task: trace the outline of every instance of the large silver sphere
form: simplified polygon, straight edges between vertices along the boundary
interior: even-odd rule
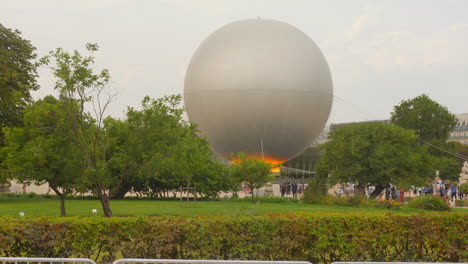
[[[313,40],[301,31],[291,25],[273,20],[253,19],[239,21],[226,25],[211,34],[196,51],[191,60],[186,73],[184,95],[185,106],[189,119],[199,125],[199,128],[209,141],[213,150],[228,159],[234,154],[241,152],[276,163],[282,163],[302,153],[321,132],[329,116],[333,98],[332,80],[328,65],[322,53]]]

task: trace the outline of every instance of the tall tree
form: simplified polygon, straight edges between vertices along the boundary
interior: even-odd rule
[[[426,95],[424,94],[409,100],[404,100],[398,105],[394,106],[394,110],[391,115],[391,119],[393,123],[404,128],[415,130],[420,137],[420,139],[424,141],[441,140],[446,141],[450,134],[456,124],[456,119],[454,115],[449,112],[447,108],[434,101]]]
[[[99,197],[105,216],[110,217],[112,213],[109,202],[110,197],[109,192],[113,183],[109,176],[109,171],[107,167],[107,154],[109,140],[104,129],[104,121],[107,117],[106,112],[115,95],[109,88],[110,75],[108,70],[104,69],[95,74],[93,69],[94,59],[93,55],[98,49],[98,44],[86,44],[89,55],[83,56],[76,50],[71,53],[59,48],[40,60],[42,64],[49,65],[54,75],[55,88],[60,94],[59,98],[64,106],[65,120],[65,129],[67,137],[78,149],[86,165],[84,176],[85,182],[92,187],[95,194]]]
[[[377,188],[371,196],[375,197],[390,183],[402,186],[409,186],[413,184],[425,184],[427,179],[433,177],[433,167],[431,156],[424,147],[419,144],[417,140],[418,136],[412,131],[394,125],[378,123],[355,123],[331,132],[328,143],[321,146],[325,151],[316,168],[317,177],[329,178],[331,184],[338,182],[352,182],[363,186],[368,185],[373,185]]]
[[[244,182],[252,191],[252,199],[254,199],[254,190],[262,187],[271,180],[271,170],[274,166],[269,162],[252,157],[247,157],[246,153],[238,153],[237,157],[238,159],[231,164],[230,171],[232,177],[236,179],[239,183]]]
[[[82,161],[75,148],[62,133],[63,117],[63,109],[61,103],[52,96],[48,96],[43,99],[36,102],[25,109],[23,122],[24,127],[10,128],[5,129],[5,146],[2,151],[6,154],[5,163],[17,180],[34,182],[38,184],[48,183],[50,187],[60,199],[61,216],[66,216],[65,203],[65,197],[72,192],[80,181],[81,174],[83,167]]]
[[[22,123],[22,111],[31,100],[30,91],[39,89],[39,87],[36,81],[37,73],[37,66],[34,61],[37,55],[35,53],[36,48],[31,44],[29,40],[23,39],[20,31],[7,28],[0,24],[0,127],[11,126],[16,126]]]
[[[4,27],[0,22],[0,147],[2,147],[4,137],[2,128],[20,126],[22,119],[22,112],[27,105],[31,100],[30,91],[39,89],[39,87],[36,81],[37,73],[37,65],[34,61],[37,55],[35,53],[36,48],[27,40],[21,37],[21,31],[11,29]],[[0,184],[4,183],[8,183],[9,174],[2,162],[2,156],[0,156]]]

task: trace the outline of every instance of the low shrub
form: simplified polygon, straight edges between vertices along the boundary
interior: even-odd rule
[[[376,204],[375,207],[380,208],[390,209],[393,210],[397,210],[401,209],[402,206],[401,203],[398,202],[394,200],[389,200],[381,199],[383,200],[379,200]]]
[[[407,261],[434,262],[468,262],[468,245],[466,241],[468,234],[468,215],[455,213],[405,216],[397,215],[374,215],[334,214],[314,214],[255,216],[214,216],[186,218],[173,216],[157,217],[138,217],[112,218],[90,217],[34,217],[0,217],[0,256],[47,257],[80,257],[91,258],[101,263],[108,263],[118,258],[217,259],[274,260],[301,260],[313,263],[330,263],[336,261]]]
[[[404,198],[404,202],[408,203],[409,202],[414,199],[418,197],[404,196],[403,200]]]
[[[288,197],[257,197],[253,200],[256,202],[261,203],[297,203],[299,199]],[[243,202],[247,202],[252,203],[252,198],[250,197],[238,198],[232,197],[230,198],[222,200],[225,201]]]
[[[365,196],[361,195],[352,195],[354,196],[350,196],[347,200],[347,204],[351,206],[360,206],[363,200],[367,200],[367,198]]]
[[[427,196],[422,196],[414,199],[409,202],[408,206],[412,208],[419,208],[428,210],[441,211],[449,211],[450,207],[446,200],[442,199],[441,197],[437,196],[425,195]]]
[[[468,207],[468,200],[455,200],[455,206],[462,207]]]

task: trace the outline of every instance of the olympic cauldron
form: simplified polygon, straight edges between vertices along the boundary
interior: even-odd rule
[[[228,160],[240,151],[276,164],[287,161],[302,153],[316,138],[322,130],[330,114],[333,98],[333,88],[329,67],[320,49],[305,33],[290,25],[279,21],[262,19],[250,19],[235,22],[225,25],[207,37],[198,48],[190,61],[185,77],[184,102],[189,119],[197,124],[210,143],[213,150]]]

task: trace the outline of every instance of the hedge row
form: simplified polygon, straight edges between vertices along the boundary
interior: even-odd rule
[[[186,218],[178,217],[112,218],[90,217],[40,217],[36,218],[0,217],[0,256],[6,257],[17,256],[42,257],[80,257],[91,258],[101,262],[110,262],[121,257],[132,258],[230,259],[273,260],[305,260],[314,263],[329,263],[333,261],[389,261],[468,262],[468,214],[435,214],[406,216],[396,215],[353,215],[331,214],[327,215],[218,216]]]

